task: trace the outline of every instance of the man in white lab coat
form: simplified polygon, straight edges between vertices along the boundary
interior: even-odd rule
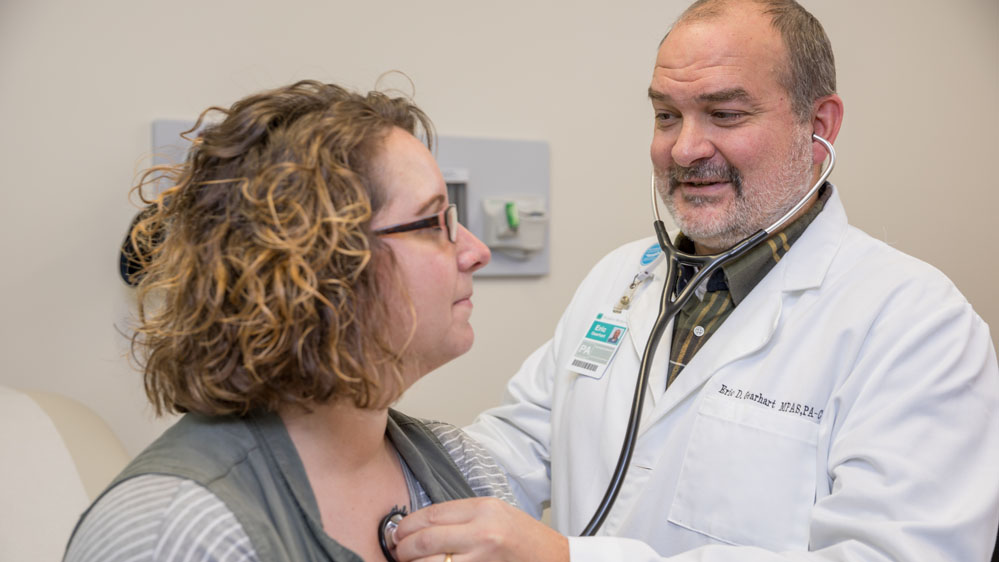
[[[999,369],[987,326],[944,274],[850,227],[835,187],[826,183],[789,225],[762,245],[707,280],[666,332],[653,367],[634,455],[619,496],[597,537],[578,538],[601,499],[617,460],[642,352],[654,322],[666,267],[657,257],[654,238],[628,244],[605,257],[582,283],[549,342],[531,355],[510,382],[505,404],[484,413],[468,430],[506,467],[525,509],[535,515],[550,502],[552,530],[492,500],[468,500],[435,506],[406,519],[399,530],[401,560],[487,560],[752,560],[972,561],[990,558],[999,517]],[[793,1],[712,0],[691,5],[661,44],[648,93],[657,119],[651,149],[659,192],[681,230],[676,244],[703,255],[726,249],[787,213],[818,179],[825,152],[812,133],[834,142],[843,117],[830,44],[817,21]],[[625,329],[617,343],[603,335],[615,328]]]

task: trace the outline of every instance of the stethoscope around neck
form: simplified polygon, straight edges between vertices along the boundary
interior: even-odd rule
[[[610,511],[619,493],[633,454],[640,423],[645,394],[655,353],[666,327],[694,294],[697,287],[723,265],[745,254],[783,228],[808,202],[818,191],[830,175],[836,163],[835,151],[830,142],[813,133],[812,138],[823,146],[829,155],[829,164],[812,187],[795,206],[769,226],[751,235],[724,252],[710,255],[695,255],[678,250],[670,240],[658,208],[657,192],[654,179],[652,183],[652,204],[655,217],[654,226],[659,245],[666,256],[667,270],[663,286],[658,315],[642,356],[631,409],[618,461],[605,493],[594,514],[579,536],[592,536],[597,533]],[[680,265],[692,266],[697,272],[674,299],[669,298],[675,293],[680,273]]]

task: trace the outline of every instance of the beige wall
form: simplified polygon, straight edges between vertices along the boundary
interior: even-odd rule
[[[166,422],[154,422],[143,401],[140,378],[125,360],[130,293],[116,277],[116,250],[133,209],[126,199],[127,188],[149,152],[150,121],[159,118],[190,118],[209,104],[227,104],[249,92],[308,77],[369,89],[384,70],[402,69],[415,81],[417,99],[443,134],[547,140],[551,147],[553,273],[542,280],[483,280],[476,286],[476,348],[415,386],[401,405],[409,412],[463,423],[499,399],[504,382],[528,352],[546,339],[576,285],[595,260],[621,242],[651,233],[647,191],[651,112],[645,96],[657,42],[683,2],[640,0],[620,2],[566,0],[331,2],[292,0],[286,2],[91,0],[1,0],[0,7],[0,236],[4,266],[0,281],[0,384],[54,390],[76,397],[102,414],[134,453],[155,436]],[[955,0],[930,4],[898,0],[807,0],[833,39],[847,118],[837,145],[841,158],[834,177],[855,225],[945,270],[997,332],[999,309],[992,287],[998,277],[994,227],[999,191],[992,166],[999,157],[999,111],[999,4],[994,0]]]

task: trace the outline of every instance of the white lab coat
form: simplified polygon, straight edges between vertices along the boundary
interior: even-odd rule
[[[762,560],[965,561],[988,560],[999,521],[999,369],[987,326],[944,274],[850,227],[836,192],[789,252],[741,303],[664,394],[671,326],[658,349],[637,445],[623,488],[598,537],[569,539],[572,561],[655,560],[665,557],[675,561]],[[641,356],[657,310],[665,264],[661,263],[625,313],[629,336],[599,381],[565,369],[593,318],[617,302],[639,269],[640,256],[655,240],[651,238],[625,245],[604,258],[584,280],[556,328],[554,338],[531,355],[510,382],[504,404],[483,414],[467,431],[487,446],[509,471],[522,505],[535,514],[550,500],[552,526],[569,537],[582,531],[604,493],[620,450]]]

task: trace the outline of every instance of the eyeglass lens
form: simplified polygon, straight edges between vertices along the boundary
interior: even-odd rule
[[[445,209],[444,216],[444,221],[449,241],[452,243],[456,243],[457,235],[457,210],[456,205],[452,204]]]

